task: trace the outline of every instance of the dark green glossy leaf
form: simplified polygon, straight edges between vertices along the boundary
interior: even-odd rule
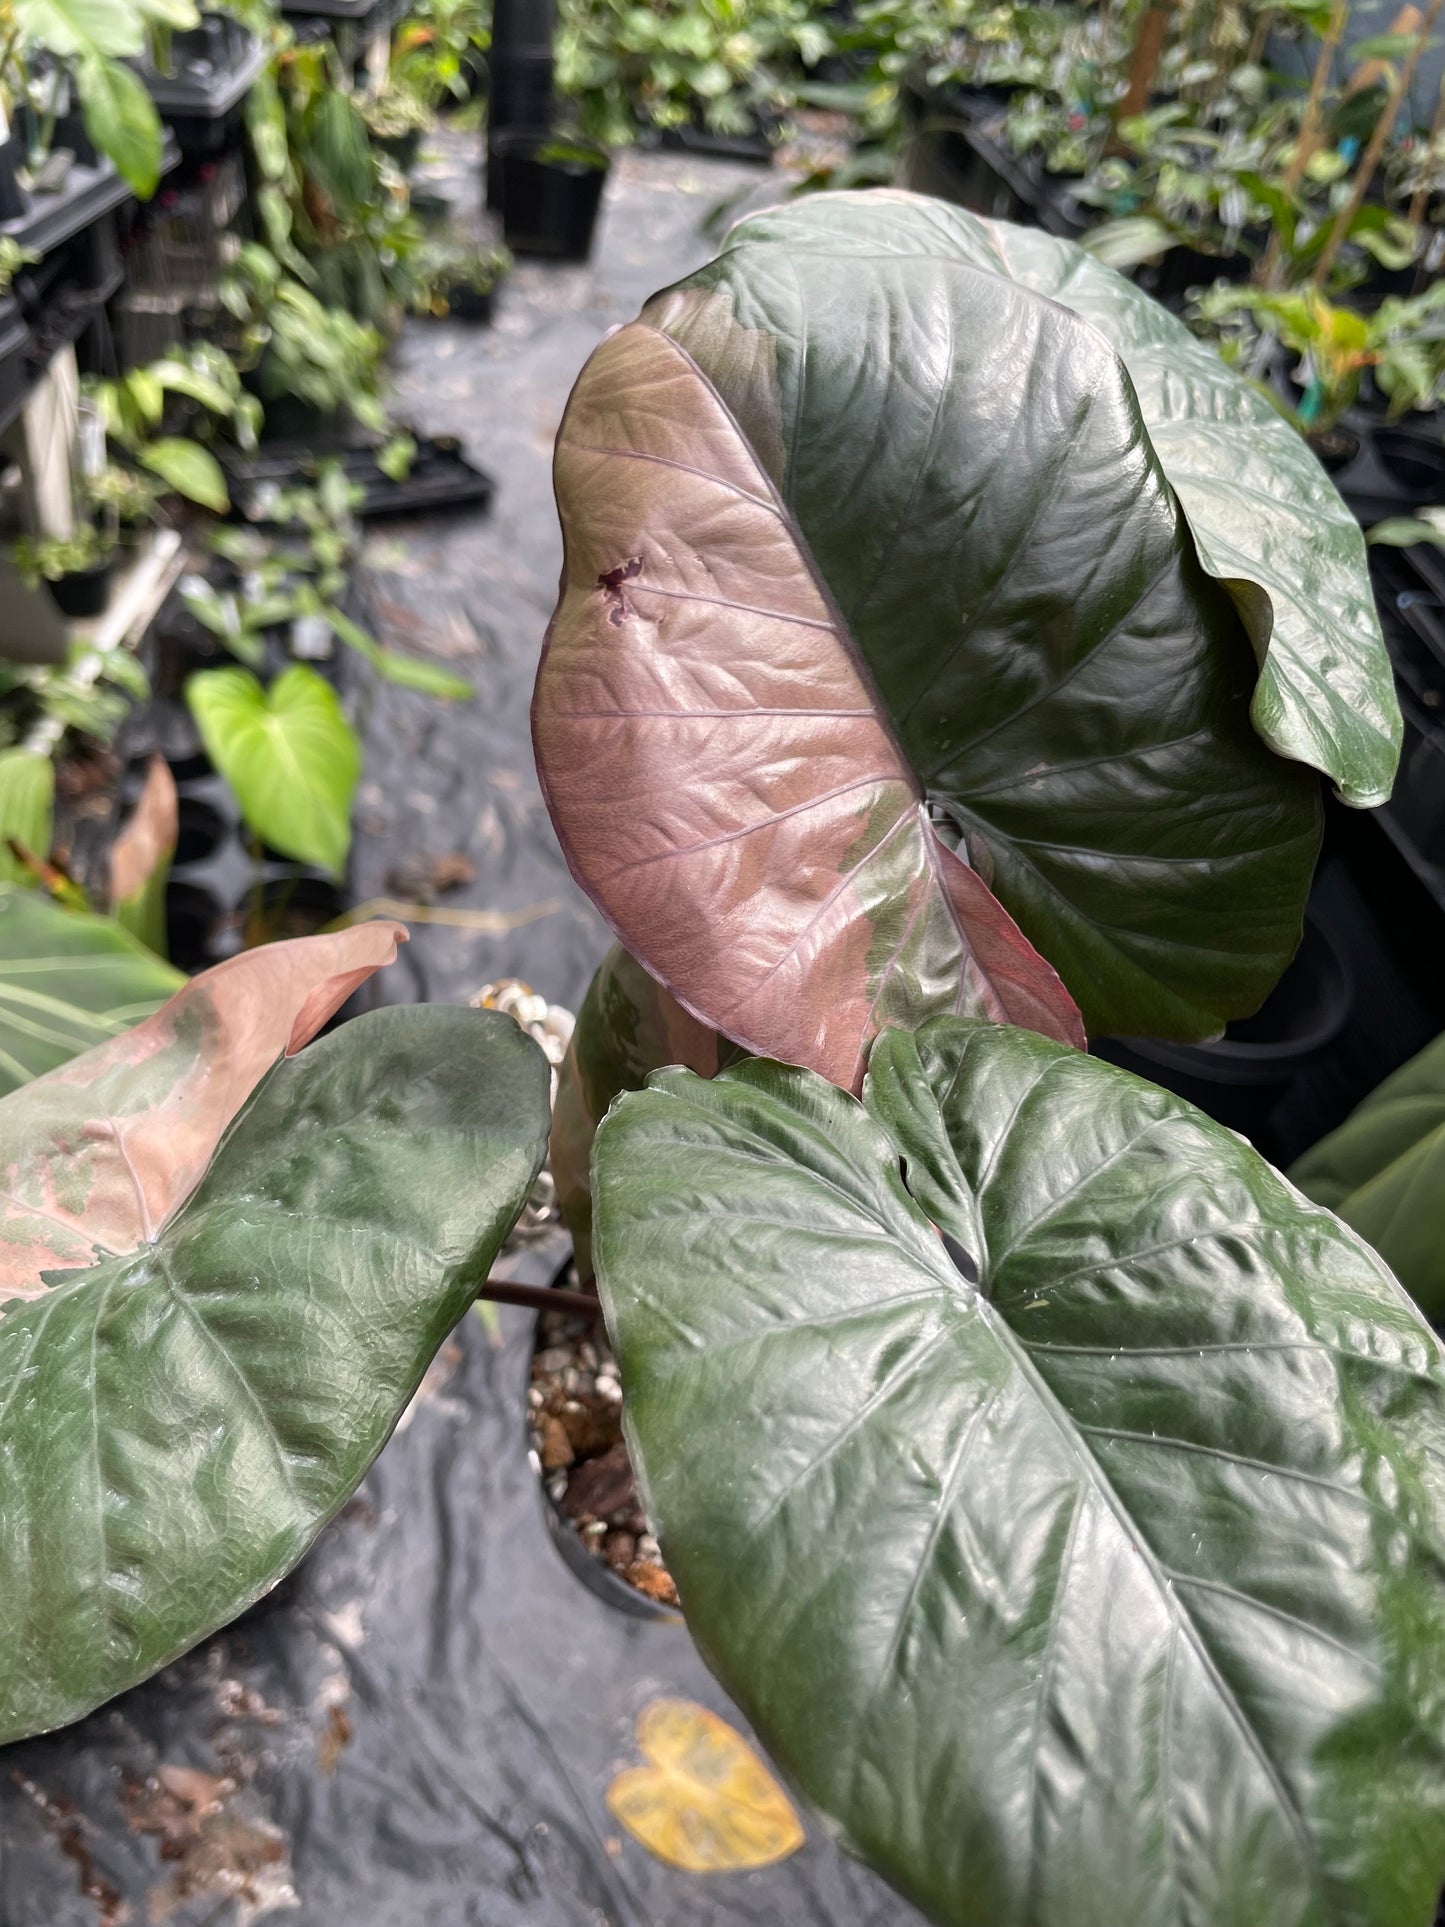
[[[1252,709],[1257,730],[1279,753],[1321,770],[1353,805],[1369,806],[1388,798],[1397,766],[1402,726],[1368,576],[1361,529],[1311,452],[1268,402],[1168,311],[1078,247],[1036,229],[989,221],[925,197],[886,191],[869,195],[821,195],[752,218],[732,230],[726,255],[693,283],[739,287],[754,270],[729,256],[772,246],[794,254],[805,285],[820,262],[843,261],[855,275],[869,253],[932,266],[934,281],[947,266],[971,261],[1069,309],[1101,334],[1124,363],[1157,461],[1178,499],[1204,567],[1231,592],[1247,626],[1262,667]],[[780,344],[778,378],[787,381]]]
[[[714,382],[797,521],[840,612],[863,651],[912,769],[964,830],[968,854],[1077,999],[1089,1028],[1201,1037],[1257,1006],[1295,948],[1318,832],[1315,787],[1289,756],[1325,769],[1356,802],[1388,792],[1400,726],[1370,593],[1361,534],[1308,449],[1259,397],[1171,317],[1082,251],[920,198],[888,192],[819,196],[742,222],[717,260],[643,310],[684,346]]]
[[[1445,1318],[1445,1039],[1443,1035],[1382,1083],[1342,1125],[1305,1154],[1288,1175],[1310,1197],[1343,1217],[1378,1251],[1425,1312],[1438,1323]]]
[[[1243,1142],[1169,1094],[1027,1032],[942,1019],[874,1045],[864,1107],[808,1073],[753,1061],[707,1082],[670,1070],[619,1103],[600,1128],[595,1161],[598,1275],[623,1374],[630,1442],[692,1633],[779,1763],[862,1854],[942,1923],[997,1927],[1428,1927],[1445,1860],[1445,1588],[1442,1583],[1445,1355],[1379,1260],[1335,1219],[1305,1202]]]
[[[521,1207],[545,1151],[548,1073],[542,1054],[510,1019],[495,1013],[434,1007],[383,1010],[348,1025],[270,1071],[231,1130],[190,1202],[134,1251],[50,1277],[51,1290],[0,1317],[0,1740],[67,1722],[142,1678],[247,1607],[292,1566],[351,1493],[392,1430],[437,1347],[466,1308]]]
[[[86,912],[66,909],[30,890],[0,886],[0,1096],[137,1024],[166,1001],[186,980],[113,920]]]

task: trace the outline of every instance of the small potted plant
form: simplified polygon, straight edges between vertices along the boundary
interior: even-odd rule
[[[419,312],[484,323],[491,321],[494,293],[511,266],[510,251],[498,245],[441,235],[424,251],[419,262],[423,287],[417,306]]]
[[[496,136],[491,147],[491,160],[498,173],[496,188],[507,246],[515,253],[547,256],[574,262],[588,259],[610,163],[606,149],[571,135],[511,131]]]
[[[114,536],[89,523],[79,525],[72,537],[19,537],[11,547],[11,558],[28,586],[35,590],[43,579],[59,609],[68,617],[81,620],[99,615],[105,607],[116,546]]]

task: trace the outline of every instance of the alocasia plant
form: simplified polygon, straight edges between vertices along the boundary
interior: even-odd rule
[[[379,923],[245,953],[192,981],[147,1021],[0,1101],[0,1622],[0,1742],[66,1722],[144,1677],[253,1602],[292,1566],[357,1485],[397,1420],[435,1350],[470,1301],[521,1208],[545,1152],[549,1073],[540,1049],[505,1015],[444,1007],[376,1011],[301,1049],[356,986],[394,955],[399,926]]]
[[[1400,729],[1356,527],[1300,439],[1179,324],[1075,248],[907,195],[827,195],[741,223],[719,258],[606,341],[581,375],[557,440],[565,571],[533,705],[538,767],[568,861],[620,937],[586,999],[560,1086],[552,1158],[586,1269],[586,1235],[622,1370],[632,1459],[692,1631],[781,1764],[855,1847],[938,1921],[962,1927],[1425,1927],[1445,1865],[1445,1353],[1379,1259],[1223,1127],[1077,1048],[1088,1028],[1200,1038],[1257,1006],[1294,951],[1318,841],[1320,772],[1356,805],[1389,792]]]

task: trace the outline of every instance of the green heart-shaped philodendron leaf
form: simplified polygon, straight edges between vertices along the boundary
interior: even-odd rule
[[[292,1567],[357,1485],[396,1424],[434,1352],[466,1308],[520,1210],[545,1154],[549,1073],[541,1052],[506,1015],[462,1008],[394,1008],[362,1017],[270,1070],[225,1138],[194,1196],[166,1223],[125,1255],[93,1255],[86,1269],[49,1275],[50,1290],[0,1317],[0,1742],[68,1722],[143,1678],[249,1606]]]
[[[88,912],[66,909],[33,890],[0,884],[0,1097],[129,1029],[166,1002],[187,980],[115,921]]]
[[[1381,1084],[1345,1122],[1301,1157],[1288,1175],[1311,1198],[1340,1215],[1378,1251],[1426,1314],[1438,1323],[1445,1318],[1445,1038],[1441,1036]]]
[[[874,1044],[863,1106],[810,1074],[754,1060],[707,1082],[673,1069],[617,1103],[597,1134],[595,1239],[601,1293],[623,1372],[629,1442],[692,1633],[781,1766],[865,1857],[940,1922],[973,1927],[1427,1927],[1445,1866],[1445,1588],[1442,1584],[1445,1364],[1439,1344],[1379,1260],[1339,1221],[1307,1203],[1239,1138],[1171,1095],[1030,1033],[944,1018]]]
[[[236,667],[200,671],[188,678],[185,694],[210,758],[232,789],[249,829],[279,853],[341,875],[351,842],[350,811],[361,769],[360,745],[332,686],[303,663],[292,663],[267,688],[248,670]]]
[[[1089,1029],[1200,1038],[1257,1006],[1295,948],[1318,834],[1316,787],[1291,759],[1326,771],[1352,803],[1377,803],[1390,791],[1401,728],[1357,527],[1310,451],[1264,400],[1163,309],[1076,247],[917,196],[883,191],[814,196],[741,222],[717,259],[642,311],[686,348],[717,387],[798,523],[833,598],[861,647],[913,770],[964,831],[968,853],[1077,998]]]
[[[570,867],[630,950],[695,1017],[747,1047],[812,1067],[846,1087],[860,1084],[867,1045],[879,1027],[952,1011],[1020,1023],[1082,1045],[1080,1014],[1049,964],[1035,951],[977,873],[942,841],[851,639],[756,456],[706,377],[667,335],[635,323],[606,339],[578,377],[557,440],[555,482],[566,542],[562,586],[538,673],[532,720],[539,775]]]

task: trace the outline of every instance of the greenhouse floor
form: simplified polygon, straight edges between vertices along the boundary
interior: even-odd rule
[[[558,1555],[526,1448],[525,1397],[532,1319],[505,1309],[495,1330],[470,1315],[446,1345],[373,1472],[297,1571],[250,1613],[142,1686],[62,1733],[8,1748],[0,1789],[0,1927],[244,1927],[272,1915],[319,1927],[722,1927],[736,1922],[902,1927],[918,1918],[808,1822],[805,1848],[766,1871],[699,1876],[672,1869],[621,1832],[604,1804],[610,1777],[637,1760],[635,1718],[658,1695],[681,1695],[729,1711],[677,1619],[639,1618],[600,1598]],[[453,432],[498,485],[491,511],[372,525],[368,546],[370,612],[385,642],[438,658],[476,681],[477,700],[452,707],[385,686],[371,700],[353,894],[435,900],[460,923],[419,926],[386,994],[461,1002],[488,980],[518,974],[553,999],[575,1005],[605,938],[567,876],[532,777],[526,714],[537,651],[553,598],[560,554],[548,480],[550,443],[573,376],[596,341],[654,288],[707,256],[701,219],[722,197],[759,186],[758,172],[690,159],[639,156],[616,167],[592,268],[518,267],[489,330],[443,321],[410,323],[398,357],[399,411],[425,432]],[[515,1275],[542,1283],[559,1262],[555,1243],[521,1255]]]

